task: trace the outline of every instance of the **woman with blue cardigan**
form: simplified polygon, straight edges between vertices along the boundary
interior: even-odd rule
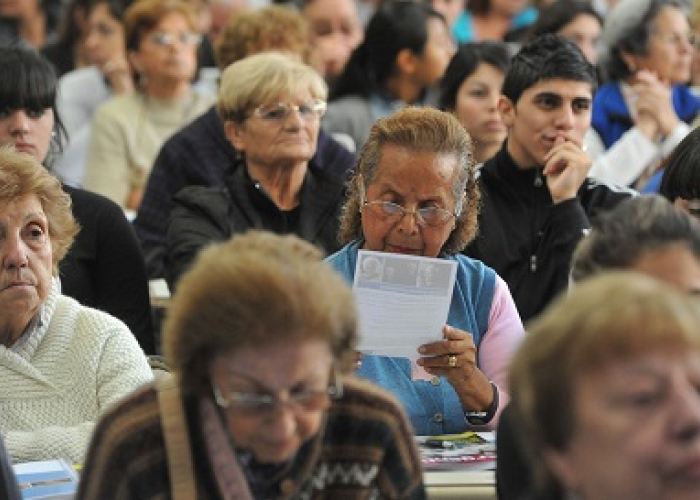
[[[686,85],[690,80],[694,39],[681,0],[621,0],[606,17],[603,38],[605,49],[602,55],[602,61],[610,81],[599,88],[593,100],[592,129],[586,138],[586,145],[594,163],[589,175],[608,181],[642,188],[661,162],[689,132],[689,126],[700,110],[700,101]]]
[[[359,249],[448,259],[457,263],[457,274],[443,339],[420,346],[415,364],[405,358],[364,355],[357,374],[371,380],[395,394],[403,404],[418,435],[430,435],[463,432],[475,426],[495,427],[500,411],[509,400],[506,379],[511,354],[523,338],[523,327],[506,283],[489,267],[459,253],[475,235],[479,194],[476,183],[471,141],[463,126],[453,115],[430,108],[408,108],[376,122],[359,159],[356,178],[351,182],[341,218],[340,240],[347,245],[327,259],[330,264],[352,283]]]

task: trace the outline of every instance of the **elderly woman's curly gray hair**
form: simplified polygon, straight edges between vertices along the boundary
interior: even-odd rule
[[[475,166],[472,141],[464,126],[451,114],[431,108],[409,107],[383,119],[378,120],[372,128],[369,138],[362,150],[357,166],[356,174],[349,184],[347,197],[341,213],[339,239],[343,244],[363,237],[360,209],[363,202],[361,190],[365,192],[375,179],[383,147],[387,145],[393,145],[417,153],[433,153],[437,155],[452,155],[457,159],[458,174],[455,178],[453,191],[457,216],[454,228],[441,250],[442,254],[453,254],[462,251],[476,234],[480,192],[476,183]]]

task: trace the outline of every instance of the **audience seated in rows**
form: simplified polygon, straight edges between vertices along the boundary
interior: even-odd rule
[[[641,196],[624,201],[613,209],[597,218],[589,235],[581,241],[574,253],[571,276],[575,287],[584,280],[622,270],[630,270],[642,273],[663,281],[683,292],[695,295],[700,294],[700,225],[682,210],[659,196]],[[498,450],[497,483],[500,500],[514,500],[533,490],[532,468],[518,443],[517,435],[523,431],[508,407],[504,412],[498,428]],[[621,312],[630,306],[618,297],[609,298],[610,303]],[[558,492],[554,491],[538,498],[558,498]]]
[[[434,105],[437,101],[436,85],[442,76],[455,50],[443,17],[426,3],[402,0],[384,3],[375,13],[366,29],[364,41],[356,48],[342,73],[331,90],[330,104],[323,122],[324,129],[331,134],[342,133],[351,137],[358,151],[362,148],[375,121],[407,105]]]
[[[71,212],[71,199],[61,188],[60,183],[33,156],[15,151],[11,145],[0,150],[0,223],[3,239],[0,255],[2,259],[0,305],[0,378],[3,382],[0,397],[0,423],[10,455],[16,461],[64,458],[74,463],[82,463],[96,420],[108,407],[153,377],[148,361],[128,328],[120,321],[104,312],[88,308],[60,293],[59,264],[80,229]]]
[[[345,247],[327,259],[330,265],[344,276],[348,283],[353,283],[359,249],[450,259],[458,264],[456,281],[442,340],[422,346],[416,355],[421,356],[416,365],[405,358],[368,355],[363,357],[357,374],[374,382],[394,393],[404,405],[416,433],[422,435],[460,433],[472,428],[495,427],[502,409],[508,401],[507,371],[511,355],[525,334],[506,284],[492,269],[459,253],[475,235],[478,209],[480,203],[470,139],[464,128],[453,115],[430,108],[408,108],[376,122],[359,160],[357,176],[351,181],[342,214],[340,238]]]
[[[253,231],[203,250],[192,269],[184,276],[172,300],[164,331],[164,351],[175,375],[168,384],[144,387],[107,414],[96,429],[81,479],[77,500],[146,500],[156,498],[233,498],[249,500],[263,498],[391,498],[399,500],[426,499],[419,457],[408,420],[396,400],[377,387],[350,375],[358,334],[353,294],[340,278],[320,260],[320,250],[292,235],[283,236]]]
[[[143,258],[134,233],[122,210],[111,200],[78,188],[63,186],[71,198],[72,211],[82,229],[59,268],[62,293],[74,298],[83,305],[100,309],[124,321],[135,336],[145,352],[152,354],[156,352],[147,279]],[[0,51],[0,64],[7,73],[0,81],[0,109],[4,109],[6,114],[0,118],[0,146],[10,144],[30,154],[50,168],[54,157],[60,152],[65,132],[56,108],[56,78],[50,63],[32,49],[8,48]]]
[[[84,183],[86,188],[108,197],[125,209],[137,210],[154,160],[164,141],[207,109],[212,103],[211,98],[193,91],[191,83],[196,71],[196,50],[201,38],[191,7],[180,0],[141,0],[132,4],[125,14],[125,29],[127,53],[134,73],[135,91],[112,98],[97,109],[93,120]]]
[[[525,45],[512,60],[504,81],[499,109],[508,130],[507,139],[500,151],[480,169],[479,185],[482,195],[482,205],[479,215],[479,233],[466,249],[466,254],[492,267],[508,284],[522,319],[526,321],[538,314],[568,283],[570,257],[576,245],[590,227],[590,218],[632,195],[632,191],[586,179],[592,162],[583,149],[583,139],[590,125],[591,103],[596,82],[595,70],[575,44],[550,33]]]
[[[226,136],[223,122],[213,107],[166,141],[155,161],[134,226],[146,259],[148,273],[151,278],[165,277],[166,234],[174,197],[181,189],[192,185],[224,187],[230,175],[237,167],[239,154]],[[307,25],[299,14],[289,9],[275,6],[244,13],[236,17],[226,29],[216,52],[221,69],[252,54],[268,50],[278,50],[285,53],[298,55],[301,60],[308,61],[311,52]],[[354,165],[354,156],[320,129],[315,154],[311,161],[315,166],[328,172],[332,176],[343,180],[347,173]]]

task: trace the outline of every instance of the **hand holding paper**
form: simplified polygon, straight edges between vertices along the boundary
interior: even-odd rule
[[[418,347],[443,339],[442,329],[446,322],[454,286],[457,264],[449,260],[359,250],[355,278],[353,286],[358,304],[361,339],[358,349],[364,353],[415,359],[419,356]]]

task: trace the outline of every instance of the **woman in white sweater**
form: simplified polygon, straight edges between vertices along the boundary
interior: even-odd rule
[[[110,198],[125,209],[137,210],[155,157],[166,139],[204,112],[213,104],[214,98],[196,93],[191,85],[197,66],[196,50],[201,39],[194,14],[189,4],[176,0],[141,0],[132,4],[126,12],[124,21],[127,56],[136,75],[135,91],[111,98],[97,109],[94,116],[89,144],[84,182],[84,187]]]
[[[153,378],[145,357],[134,337],[122,322],[103,312],[82,306],[74,300],[61,294],[57,266],[66,253],[79,229],[71,212],[69,196],[62,190],[59,182],[30,153],[33,145],[26,140],[15,144],[20,153],[10,146],[0,150],[0,423],[9,452],[15,462],[55,458],[65,458],[75,463],[82,462],[96,420],[109,406]],[[5,119],[25,120],[26,110],[11,110]]]

